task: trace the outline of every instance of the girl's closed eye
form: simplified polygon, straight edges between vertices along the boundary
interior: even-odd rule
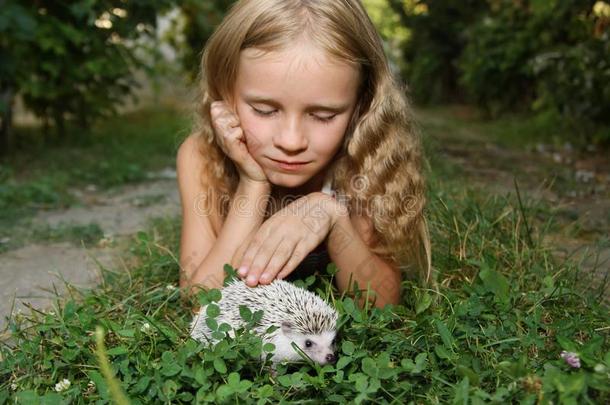
[[[327,116],[321,116],[313,114],[312,115],[315,120],[319,121],[323,123],[329,123],[338,115],[336,114],[335,114]]]
[[[337,115],[338,114],[327,115],[329,116],[324,116],[313,114],[310,115],[316,120],[323,123],[330,123]],[[273,115],[277,110],[262,110],[262,109],[251,106],[252,110],[258,115],[268,117]]]
[[[263,116],[271,116],[277,110],[262,110],[258,108],[251,106],[251,107],[256,114]]]

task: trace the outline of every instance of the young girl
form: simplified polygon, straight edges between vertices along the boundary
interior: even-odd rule
[[[267,284],[278,278],[302,277],[317,270],[323,271],[330,260],[337,266],[336,283],[341,292],[351,288],[352,281],[371,292],[377,306],[399,302],[401,279],[419,267],[428,278],[430,266],[429,240],[423,215],[424,197],[420,145],[412,127],[411,112],[401,90],[392,79],[380,38],[359,0],[243,0],[236,3],[208,41],[203,54],[199,122],[196,131],[178,148],[177,167],[183,214],[180,261],[182,287],[220,288],[224,277],[224,264],[230,263],[249,286]]]

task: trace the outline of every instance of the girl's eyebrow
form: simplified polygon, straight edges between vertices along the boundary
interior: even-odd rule
[[[336,113],[340,113],[345,111],[349,108],[348,104],[312,104],[305,107],[306,111],[326,111]],[[277,101],[270,98],[253,95],[244,95],[245,101],[249,103],[259,103],[266,104],[272,106],[276,108],[280,108],[282,104]]]

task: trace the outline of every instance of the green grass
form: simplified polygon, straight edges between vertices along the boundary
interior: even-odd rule
[[[462,105],[437,106],[418,109],[418,115],[427,128],[453,133],[457,135],[472,139],[468,134],[473,132],[480,135],[484,135],[485,139],[507,147],[520,149],[526,147],[532,148],[538,143],[550,144],[561,148],[565,143],[571,143],[573,147],[585,149],[587,145],[584,136],[580,136],[572,129],[562,126],[560,117],[549,114],[523,114],[511,113],[495,119],[485,118],[478,110],[473,107]]]
[[[477,117],[476,111],[465,106],[445,106],[418,110],[426,151],[435,177],[470,183],[470,188],[478,187],[480,192],[514,192],[514,178],[524,195],[533,192],[555,198],[553,203],[534,202],[539,210],[536,215],[544,217],[554,216],[557,220],[553,224],[553,231],[594,243],[607,237],[607,230],[610,223],[610,213],[602,208],[608,204],[594,204],[595,199],[601,202],[610,200],[610,191],[604,177],[606,165],[600,163],[608,152],[601,150],[595,153],[575,151],[571,153],[565,151],[563,158],[571,159],[570,163],[553,161],[551,156],[531,151],[538,142],[559,143],[559,138],[554,141],[545,134],[553,128],[545,128],[539,123],[533,124],[535,118],[524,116],[485,121]],[[581,165],[590,164],[597,168],[597,179],[589,181],[577,180],[578,165],[574,162],[579,160]],[[566,132],[557,134],[563,141],[570,135]],[[563,144],[557,150],[563,150]]]
[[[116,117],[99,124],[81,138],[74,134],[70,140],[62,145],[46,146],[40,142],[43,137],[42,131],[17,127],[15,136],[20,142],[13,154],[0,162],[0,239],[11,236],[15,229],[26,225],[25,221],[38,210],[67,208],[80,202],[71,190],[94,185],[99,191],[130,183],[147,181],[149,172],[175,166],[175,154],[180,143],[188,132],[189,124],[183,113],[166,108],[162,109],[149,109]]]
[[[287,401],[340,403],[373,400],[380,403],[488,403],[603,403],[610,400],[609,310],[599,305],[600,291],[591,289],[589,279],[571,261],[559,262],[539,243],[547,226],[532,218],[529,204],[521,208],[513,196],[490,196],[467,189],[458,183],[434,181],[429,209],[434,245],[434,261],[438,274],[438,291],[405,281],[402,305],[382,309],[358,309],[351,297],[338,295],[330,285],[334,265],[323,278],[304,280],[304,285],[332,301],[340,313],[339,362],[334,366],[298,364],[280,366],[276,376],[256,360],[263,349],[258,338],[245,333],[224,341],[210,350],[189,339],[190,305],[181,300],[175,286],[178,280],[177,254],[179,234],[179,218],[158,221],[151,230],[134,238],[130,252],[135,257],[129,273],[105,271],[103,285],[90,291],[72,290],[67,299],[58,299],[53,312],[33,311],[12,320],[8,331],[11,341],[1,346],[0,403],[17,399],[24,403],[36,401],[110,402],[110,394],[95,353],[95,329],[99,324],[106,332],[105,343],[113,372],[127,396],[137,403],[231,402],[264,403]],[[582,367],[574,370],[559,357],[563,350],[578,353]],[[70,388],[60,393],[54,391],[55,384],[65,378],[71,381]],[[218,300],[217,293],[209,293],[203,300]]]
[[[176,110],[165,109],[147,109],[115,117],[97,125],[80,138],[72,138],[63,145],[47,146],[40,144],[41,132],[17,128],[16,138],[22,135],[27,141],[23,149],[17,148],[13,155],[3,160],[2,173],[3,179],[19,182],[23,185],[30,181],[35,181],[63,186],[79,186],[93,184],[102,188],[111,187],[145,179],[147,171],[160,169],[174,165],[175,153],[181,141],[186,135],[189,129],[189,124],[184,114]]]
[[[30,221],[23,220],[19,226],[9,232],[4,231],[11,236],[5,238],[0,246],[0,254],[10,250],[17,249],[32,242],[38,243],[68,242],[78,246],[93,247],[105,236],[102,227],[97,223],[93,222],[86,224],[62,223],[55,226],[51,226],[47,224],[34,224]]]
[[[103,231],[99,224],[95,223],[90,223],[85,225],[73,224],[66,224],[62,223],[54,227],[48,225],[37,228],[32,232],[31,240],[49,242],[70,242],[77,245],[84,244],[85,247],[92,247],[104,237]]]
[[[259,338],[243,331],[209,349],[187,337],[193,302],[182,300],[177,289],[180,218],[161,219],[133,238],[125,258],[128,272],[105,268],[101,285],[91,290],[69,289],[69,294],[57,299],[52,311],[31,310],[10,320],[4,343],[0,343],[0,403],[111,403],[121,391],[134,403],[364,403],[594,403],[610,402],[610,314],[600,302],[605,287],[597,275],[583,270],[573,260],[560,260],[542,243],[546,234],[555,230],[553,211],[547,203],[524,198],[520,201],[514,192],[499,196],[468,185],[452,165],[432,162],[427,213],[431,228],[437,288],[428,288],[405,280],[401,304],[383,309],[357,308],[357,295],[339,295],[332,285],[334,265],[321,277],[305,279],[301,284],[329,300],[340,313],[337,364],[322,367],[306,363],[279,366],[275,375],[257,360],[262,352],[273,348],[262,346]],[[582,367],[573,369],[560,356],[563,350],[578,354]],[[199,296],[202,303],[219,300],[218,290]],[[54,386],[65,378],[72,383],[65,391],[56,392]],[[103,327],[105,348],[96,341],[98,326]],[[109,358],[110,371],[102,359]]]

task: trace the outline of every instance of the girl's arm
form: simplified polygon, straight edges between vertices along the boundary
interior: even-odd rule
[[[339,270],[336,276],[337,286],[342,291],[349,289],[350,277],[352,282],[357,282],[359,288],[365,291],[368,287],[375,295],[375,306],[382,307],[388,304],[398,304],[400,297],[401,275],[398,267],[395,263],[383,259],[368,249],[373,239],[372,224],[369,218],[364,215],[351,214],[338,216],[336,221],[327,238],[327,246],[331,260],[335,263]]]
[[[223,264],[230,263],[235,266],[231,261],[236,251],[250,233],[259,228],[263,220],[270,190],[269,184],[244,180],[240,181],[226,218],[217,236],[213,230],[211,217],[219,218],[219,213],[202,211],[201,199],[207,195],[200,179],[203,158],[198,150],[197,138],[189,137],[180,147],[177,158],[177,173],[182,206],[182,215],[183,221],[180,247],[180,262],[181,270],[180,287],[191,287],[190,291],[197,286],[208,288],[222,288],[224,276]]]

